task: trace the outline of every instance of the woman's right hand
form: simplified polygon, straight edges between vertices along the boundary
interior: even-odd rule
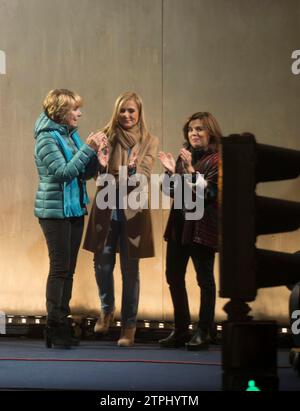
[[[100,146],[103,142],[106,145],[108,145],[108,139],[105,133],[101,132],[97,132],[95,133],[91,133],[88,137],[86,143],[87,144],[97,152],[98,152]]]
[[[176,173],[175,172],[175,169],[176,163],[174,158],[171,153],[167,153],[167,154],[161,151],[158,153],[158,157],[161,162],[161,163],[166,170],[172,174]]]

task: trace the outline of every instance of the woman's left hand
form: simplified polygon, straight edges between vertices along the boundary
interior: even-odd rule
[[[192,160],[192,157],[190,151],[189,151],[184,148],[182,148],[179,155],[181,159],[182,159],[184,163],[187,167],[193,165],[191,164]]]
[[[136,168],[138,156],[138,153],[137,152],[133,152],[130,157],[129,160],[128,164],[128,168]]]
[[[183,147],[180,151],[179,157],[183,160],[185,167],[189,173],[195,172],[194,171],[194,169],[192,165],[192,156],[191,152],[184,148]]]

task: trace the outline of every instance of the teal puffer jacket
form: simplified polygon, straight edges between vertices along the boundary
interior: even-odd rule
[[[35,125],[34,132],[34,136],[36,140],[35,149],[35,160],[39,176],[39,182],[35,200],[35,206],[34,213],[36,217],[43,218],[66,218],[64,214],[64,183],[69,182],[75,178],[85,179],[90,177],[96,173],[97,163],[97,157],[95,151],[84,143],[79,150],[75,145],[70,135],[77,130],[68,131],[67,126],[56,123],[47,117],[43,112],[39,117]],[[70,149],[73,153],[72,159],[67,162],[59,145],[49,132],[56,130],[65,140]],[[86,214],[86,209],[82,208],[82,215]]]

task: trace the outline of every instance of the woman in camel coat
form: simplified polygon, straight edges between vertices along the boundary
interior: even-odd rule
[[[151,219],[149,208],[131,209],[130,205],[124,208],[117,202],[114,210],[109,206],[103,209],[103,202],[100,198],[103,187],[99,186],[94,200],[84,243],[84,248],[94,253],[95,272],[101,303],[102,314],[95,326],[95,332],[106,334],[114,316],[115,306],[113,272],[115,264],[116,252],[119,250],[123,285],[121,314],[122,324],[122,330],[118,346],[133,346],[135,333],[139,298],[139,258],[154,257],[154,250]],[[126,186],[129,177],[135,175],[142,175],[148,184],[157,153],[158,139],[150,134],[145,124],[142,101],[136,93],[128,92],[121,95],[116,101],[111,120],[103,129],[103,145],[98,153],[100,168],[99,172],[100,176],[107,173],[115,178],[118,197],[121,178],[119,166],[127,167]],[[134,187],[128,187],[128,194]]]

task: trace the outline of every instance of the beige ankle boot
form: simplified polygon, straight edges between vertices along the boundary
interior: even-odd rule
[[[94,327],[94,332],[96,333],[103,334],[103,335],[107,333],[109,329],[110,326],[113,325],[114,319],[114,311],[110,313],[108,313],[103,315],[103,318],[101,317],[98,319]]]
[[[132,327],[134,328],[122,328],[121,333],[120,339],[118,341],[118,346],[122,347],[126,347],[133,346],[134,344],[134,340],[136,329],[136,327]]]

